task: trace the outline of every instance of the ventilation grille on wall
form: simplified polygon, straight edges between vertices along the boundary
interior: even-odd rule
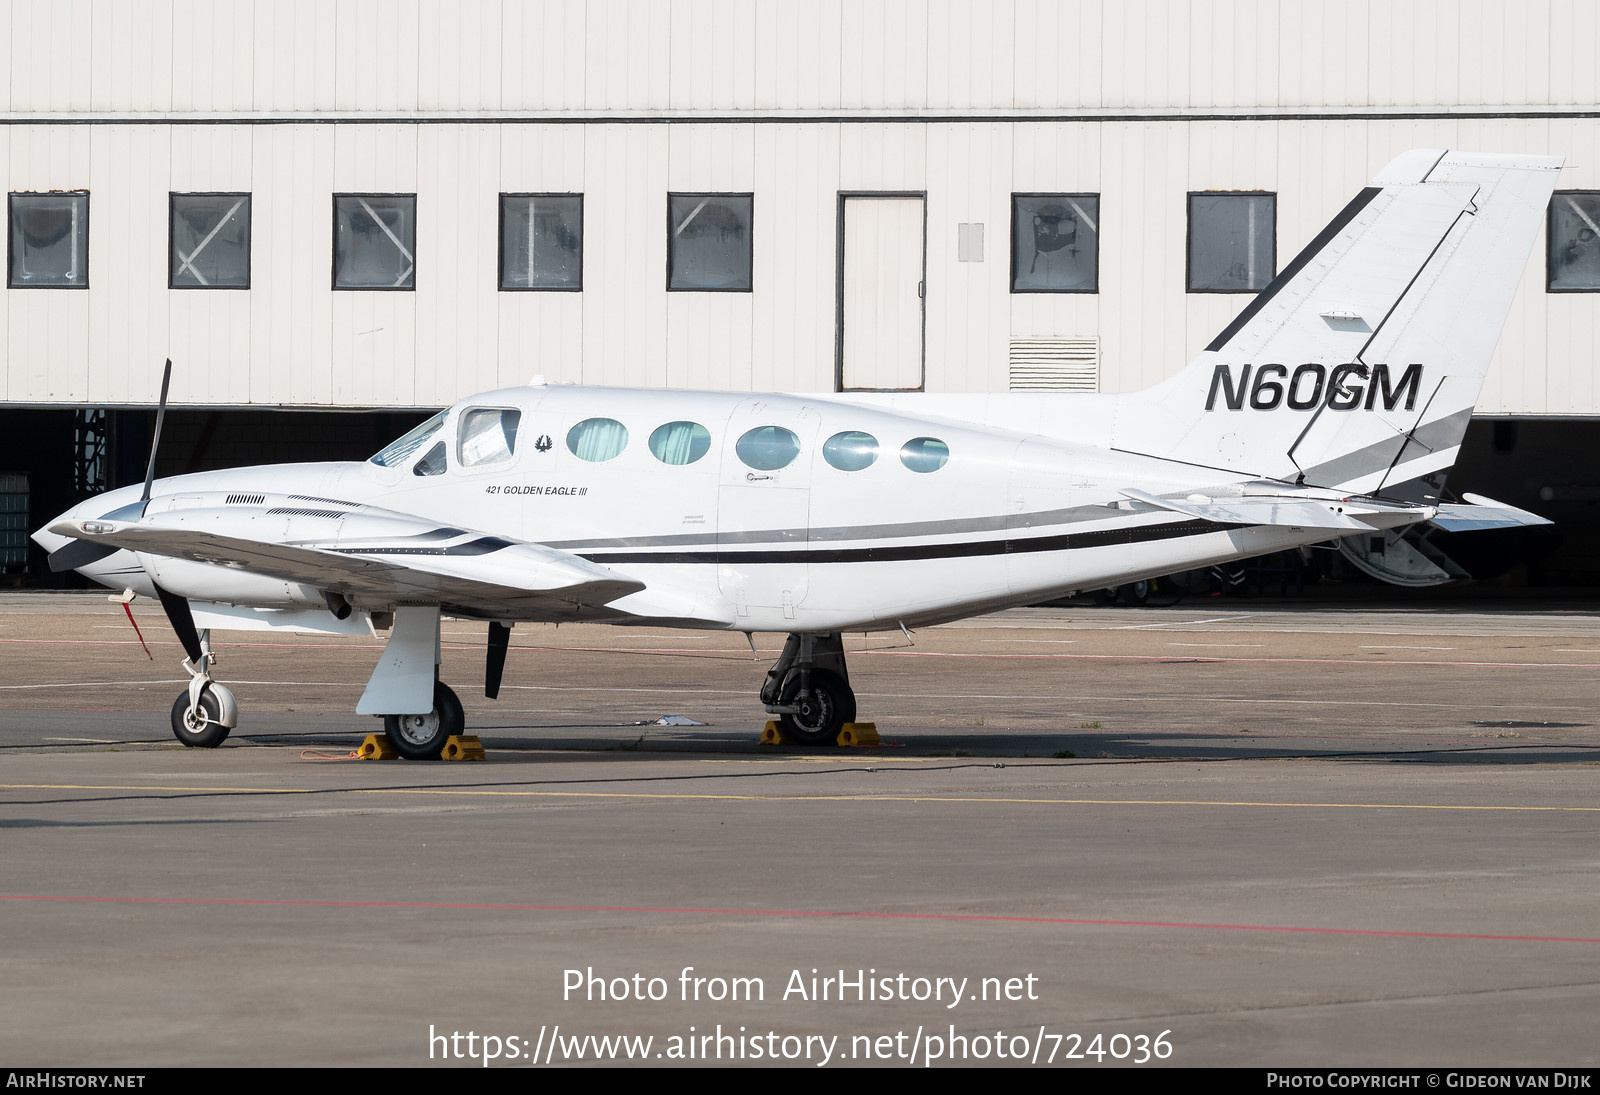
[[[1009,389],[1013,391],[1058,391],[1095,392],[1099,390],[1098,340],[1094,338],[1082,339],[1019,339],[1010,341],[1009,376]]]

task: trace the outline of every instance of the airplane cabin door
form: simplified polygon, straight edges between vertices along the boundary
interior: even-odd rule
[[[907,194],[841,194],[838,323],[839,328],[837,377],[840,390],[921,390],[924,382],[925,274],[925,201],[921,195]]]
[[[743,400],[729,418],[722,454],[718,508],[719,589],[735,607],[736,617],[743,621],[755,616],[792,619],[808,590],[808,566],[804,557],[808,539],[811,468],[820,420],[816,410],[805,406],[797,416],[790,401],[781,416],[763,396]]]

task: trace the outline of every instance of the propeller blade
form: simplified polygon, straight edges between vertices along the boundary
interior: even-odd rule
[[[157,585],[155,589],[164,610],[191,663],[198,667],[203,653],[197,628],[188,601],[184,598],[172,593]]]
[[[169,357],[165,365],[158,407],[158,412],[154,429],[148,466],[141,501],[141,517],[150,499],[155,473],[156,457],[163,425],[171,374],[172,363]]]
[[[110,545],[80,539],[72,541],[48,555],[48,565],[51,572],[59,573],[80,568],[98,561],[114,553],[117,549]]]
[[[501,684],[511,631],[510,627],[497,622],[489,622],[488,643],[486,661],[485,696],[490,699],[497,699]]]

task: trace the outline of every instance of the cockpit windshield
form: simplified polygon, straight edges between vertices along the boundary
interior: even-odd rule
[[[386,467],[393,468],[401,466],[441,428],[447,412],[441,411],[394,441],[370,458],[370,462]]]

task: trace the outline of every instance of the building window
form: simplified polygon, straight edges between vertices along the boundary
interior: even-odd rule
[[[249,194],[173,194],[169,194],[169,288],[227,288],[248,289],[250,284],[251,198]]]
[[[1098,288],[1098,194],[1013,194],[1012,199],[1012,293],[1043,292],[1096,292]]]
[[[1202,192],[1188,194],[1187,288],[1188,292],[1255,293],[1265,288],[1275,274],[1275,194],[1254,192],[1248,193]]]
[[[552,291],[580,291],[582,285],[583,195],[567,194],[501,194],[500,199],[500,255],[499,288],[503,291],[537,290]]]
[[[669,194],[668,290],[727,291],[752,291],[752,255],[751,232],[753,208],[753,194]]]
[[[1600,291],[1600,191],[1556,191],[1549,207],[1548,238],[1547,289],[1551,292],[1582,291]]]
[[[334,196],[334,255],[333,288],[340,289],[415,290],[416,195],[412,194],[346,194]]]
[[[87,191],[41,193],[13,193],[9,195],[8,286],[12,288],[88,288],[87,251],[89,198]]]

